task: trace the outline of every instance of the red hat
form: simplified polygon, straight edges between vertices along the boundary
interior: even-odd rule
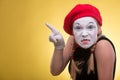
[[[77,4],[68,14],[65,18],[64,23],[64,29],[68,34],[72,35],[72,30],[73,22],[77,19],[83,17],[92,17],[97,20],[98,23],[101,27],[102,25],[102,18],[98,9],[95,7],[89,4]]]

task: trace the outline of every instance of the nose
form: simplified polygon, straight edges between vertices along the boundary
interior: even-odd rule
[[[82,37],[87,37],[88,35],[87,31],[85,30],[83,30],[82,35]]]

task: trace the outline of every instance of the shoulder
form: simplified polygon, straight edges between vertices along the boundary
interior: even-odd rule
[[[111,40],[110,42],[108,38],[106,39],[107,38],[99,40],[96,44],[95,52],[95,56],[97,68],[98,74],[99,79],[104,80],[102,79],[107,80],[112,80],[112,78],[114,74],[115,64],[115,60],[116,56],[115,55],[115,51],[113,45],[112,43],[111,45]]]
[[[113,47],[109,41],[107,40],[99,40],[101,41],[97,42],[96,46],[95,51],[96,60],[101,61],[103,60],[108,61],[106,60],[110,61],[114,60],[115,56],[115,53]]]

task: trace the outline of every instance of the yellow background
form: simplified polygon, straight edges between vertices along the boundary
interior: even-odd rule
[[[70,80],[70,77],[66,66],[65,70],[60,75],[55,77],[50,74],[50,70],[49,67],[52,54],[54,48],[53,44],[49,42],[48,37],[51,32],[50,31],[45,25],[45,22],[48,22],[61,32],[66,42],[68,35],[63,30],[63,24],[64,18],[74,5],[78,3],[89,3],[93,5],[94,5],[100,9],[103,19],[103,24],[102,29],[104,34],[110,38],[113,42],[116,48],[117,54],[117,62],[116,75],[115,80],[120,80],[120,75],[119,77],[120,71],[120,48],[119,50],[120,44],[120,23],[120,0],[0,0],[0,80]]]

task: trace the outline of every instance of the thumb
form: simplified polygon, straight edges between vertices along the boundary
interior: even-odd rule
[[[54,33],[52,33],[49,37],[49,41],[52,42],[57,43],[57,41],[54,35]]]

